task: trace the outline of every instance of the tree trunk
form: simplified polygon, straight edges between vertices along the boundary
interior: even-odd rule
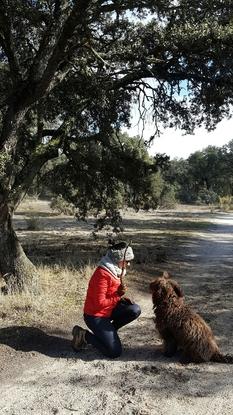
[[[30,291],[36,292],[38,285],[38,273],[35,267],[27,257],[12,227],[12,212],[7,204],[2,204],[0,207],[0,275],[4,280],[6,284],[3,289],[5,293],[20,292],[26,289]]]

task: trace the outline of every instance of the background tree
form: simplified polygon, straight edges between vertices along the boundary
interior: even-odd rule
[[[233,155],[232,140],[228,144],[221,147],[209,146],[202,151],[198,151],[192,154],[185,161],[184,159],[170,161],[169,168],[163,174],[164,180],[173,185],[176,191],[176,196],[179,201],[187,203],[194,202],[213,203],[217,202],[219,197],[228,196],[232,196],[233,192],[233,182],[232,157]]]
[[[233,196],[233,140],[231,140],[228,144],[224,145],[221,149],[222,161],[222,166],[221,173],[222,171],[221,182],[221,187],[222,193],[221,191],[220,195],[224,196],[228,195]]]
[[[172,185],[175,193],[176,199],[181,202],[189,203],[194,202],[195,198],[192,191],[193,185],[193,179],[189,173],[189,165],[187,160],[181,159],[175,159],[170,161],[168,168],[163,173],[164,181]]]
[[[63,157],[58,158],[56,162],[42,170],[41,180],[42,186],[45,185],[55,194],[63,195],[61,196],[74,206],[77,218],[85,218],[90,211],[96,216],[104,209],[106,217],[111,218],[119,209],[127,205],[136,209],[145,208],[145,200],[149,197],[154,197],[154,207],[151,199],[149,206],[156,208],[161,189],[156,198],[154,189],[155,185],[154,179],[155,173],[159,167],[165,164],[167,157],[153,158],[149,156],[147,149],[143,141],[138,137],[130,137],[126,134],[119,133],[109,137],[107,147],[102,142],[88,141],[78,142],[70,148],[64,152]]]
[[[232,35],[232,2],[228,1],[164,0],[155,1],[149,0],[38,0],[2,0],[0,4],[0,120],[1,125],[0,140],[0,169],[1,173],[0,192],[0,271],[22,287],[25,280],[34,278],[35,270],[24,254],[12,227],[11,219],[14,211],[28,190],[35,177],[48,161],[62,154],[68,159],[67,168],[75,158],[73,149],[78,153],[80,149],[80,143],[91,142],[97,152],[99,142],[106,148],[110,148],[113,131],[119,130],[121,125],[129,125],[131,105],[137,101],[142,118],[148,107],[147,101],[151,103],[156,129],[159,121],[170,127],[175,125],[188,131],[203,123],[210,129],[225,116],[229,114],[229,109],[232,102]],[[90,178],[81,172],[86,181]]]

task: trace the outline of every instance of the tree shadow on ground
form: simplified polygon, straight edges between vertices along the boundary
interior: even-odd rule
[[[65,337],[59,337],[54,335],[48,334],[42,330],[34,327],[16,326],[9,327],[0,329],[0,344],[8,346],[16,351],[27,352],[37,352],[52,358],[79,359],[86,361],[99,360],[113,360],[104,356],[97,350],[90,346],[88,346],[86,350],[82,350],[78,352],[73,352],[71,345],[71,340]],[[123,355],[116,359],[123,361],[143,361],[147,359],[149,360],[166,361],[167,359],[161,354],[161,348],[153,345],[148,345],[138,344],[135,341],[135,346],[123,345]]]
[[[98,351],[88,344],[87,349],[74,352],[71,346],[71,340],[66,337],[60,336],[49,334],[42,330],[34,327],[15,326],[0,329],[0,344],[8,346],[18,352],[37,352],[43,355],[53,358],[74,359],[81,360],[85,362],[96,361],[112,361],[113,359],[104,356]],[[146,370],[153,372],[153,364],[164,364],[165,366],[171,364],[179,364],[181,356],[179,352],[174,356],[170,358],[165,357],[162,352],[162,342],[158,338],[155,328],[151,330],[152,326],[151,322],[140,327],[136,326],[126,327],[119,334],[122,341],[123,350],[122,355],[115,360],[122,362],[146,362],[151,365]],[[195,367],[202,367],[206,364],[199,364]],[[148,339],[148,332],[151,333],[151,339]],[[185,366],[190,368],[190,365]]]
[[[76,358],[88,361],[91,360],[99,359],[110,360],[102,355],[96,350],[90,346],[85,350],[76,353],[72,349],[71,344],[71,340],[65,337],[61,337],[48,334],[42,330],[35,327],[15,326],[0,329],[0,344],[8,346],[17,351],[26,352],[30,352],[34,351],[53,358]],[[132,348],[127,347],[122,360],[144,360],[146,355],[156,356],[156,352],[153,346],[145,346],[140,345],[139,347],[136,346]],[[157,353],[157,356],[161,355],[161,353]]]
[[[66,357],[67,351],[72,351],[71,346],[71,340],[67,338],[50,335],[46,333],[42,330],[34,327],[16,326],[9,327],[0,329],[0,343],[8,346],[12,348],[17,351],[21,351],[26,352],[35,351],[50,357]]]
[[[178,257],[181,251],[186,251],[192,254],[193,249],[198,246],[201,239],[192,234],[197,231],[203,234],[211,232],[222,233],[226,235],[231,235],[233,227],[232,225],[210,223],[212,219],[225,215],[216,214],[211,217],[208,212],[193,212],[165,211],[163,212],[147,212],[144,217],[139,216],[131,218],[124,218],[125,232],[121,238],[131,240],[135,251],[135,261],[140,265],[145,263],[153,265],[159,263],[166,265]],[[92,260],[98,261],[99,257],[107,250],[107,239],[106,235],[99,234],[97,240],[93,238],[92,234],[93,226],[93,219],[88,219],[87,222],[77,222],[73,217],[56,217],[44,215],[41,219],[41,230],[37,231],[24,231],[25,224],[23,220],[15,219],[15,225],[21,226],[17,234],[24,248],[26,253],[33,262],[37,264],[53,265],[59,263],[67,264],[72,258],[75,259],[75,263],[81,262],[85,264]],[[197,262],[198,258],[192,255],[188,255],[183,259],[192,264]],[[207,223],[206,218],[210,219]]]
[[[193,398],[203,398],[209,396],[216,397],[220,391],[226,389],[226,376],[231,374],[229,368],[225,365],[224,369],[219,365],[212,366],[214,365],[208,363],[195,365],[170,365],[157,362],[153,363],[149,362],[142,365],[136,365],[133,377],[131,372],[128,374],[123,371],[118,372],[115,379],[115,388],[124,378],[124,389],[130,393],[130,391],[135,385],[135,377],[140,383],[140,376],[143,380],[141,388],[151,393],[153,391],[158,396],[162,397],[166,396],[168,400],[171,399],[178,395],[181,400],[182,397]]]
[[[43,217],[50,218],[55,217],[59,218],[59,214],[55,212],[50,212],[39,210],[22,210],[14,212],[14,216],[16,217],[16,220],[18,216],[33,217]]]

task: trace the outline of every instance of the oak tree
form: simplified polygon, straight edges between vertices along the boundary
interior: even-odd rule
[[[68,166],[74,160],[82,144],[93,146],[97,152],[99,142],[103,148],[113,151],[111,137],[121,126],[130,124],[130,108],[137,102],[142,120],[149,108],[152,112],[156,131],[161,123],[168,127],[175,126],[191,132],[195,126],[203,124],[211,130],[224,116],[229,116],[232,100],[233,5],[231,0],[157,0],[1,0],[0,5],[0,273],[22,288],[26,280],[32,281],[36,275],[35,269],[24,253],[12,226],[12,215],[36,176],[48,161],[60,156],[66,157]]]

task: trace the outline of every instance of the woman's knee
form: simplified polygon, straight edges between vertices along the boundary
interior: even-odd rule
[[[117,342],[112,342],[107,345],[106,346],[106,355],[111,358],[115,358],[119,357],[122,353],[122,346],[120,341],[115,341]]]
[[[129,309],[130,313],[134,318],[134,319],[138,318],[141,313],[141,309],[139,305],[137,304],[133,304],[131,305],[130,305]]]
[[[107,355],[110,358],[116,358],[120,357],[122,353],[122,348],[120,347],[116,347],[118,348],[112,348],[108,350]]]

